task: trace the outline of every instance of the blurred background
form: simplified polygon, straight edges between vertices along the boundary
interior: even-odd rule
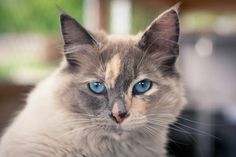
[[[171,126],[168,148],[170,154],[176,157],[236,157],[236,60],[236,0],[230,0],[219,1],[211,0],[184,0],[181,6],[181,34],[180,38],[181,52],[179,63],[180,70],[182,72],[188,100],[188,104],[176,123]],[[133,34],[146,28],[152,20],[156,17],[163,11],[178,2],[174,0],[61,0],[0,0],[0,134],[11,119],[23,106],[27,94],[34,86],[37,82],[45,77],[56,68],[61,58],[62,44],[59,25],[59,12],[55,5],[60,6],[64,10],[73,16],[82,24],[87,28],[91,30],[97,30],[102,29],[110,33],[127,34]]]

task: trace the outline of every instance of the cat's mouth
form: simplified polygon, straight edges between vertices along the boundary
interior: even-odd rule
[[[109,132],[109,136],[110,136],[115,139],[118,140],[122,140],[126,139],[130,136],[132,131],[127,129],[121,124],[115,123],[111,128],[111,130]]]
[[[120,131],[122,132],[119,132],[111,134],[114,139],[119,140],[123,140],[128,138],[129,136],[129,132],[124,131]]]
[[[131,119],[130,121],[130,117],[125,118],[121,123],[119,123],[113,118],[109,117],[109,119],[107,119],[104,121],[98,120],[100,121],[95,121],[95,123],[98,129],[101,130],[102,134],[102,136],[107,137],[109,137],[118,140],[127,139],[132,136],[136,133],[140,131],[140,128],[142,128],[144,124],[140,122],[139,123],[137,119],[135,122],[137,123],[134,123]],[[97,132],[96,128],[94,131]],[[135,124],[138,123],[139,125]]]

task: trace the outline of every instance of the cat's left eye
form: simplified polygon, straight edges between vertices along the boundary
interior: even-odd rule
[[[101,94],[105,93],[106,89],[106,88],[103,82],[90,82],[89,84],[88,82],[88,87],[90,90],[91,91],[96,94]]]
[[[135,95],[139,95],[144,93],[148,91],[152,86],[152,81],[147,79],[143,79],[145,80],[140,81],[134,85],[133,90],[133,94]]]

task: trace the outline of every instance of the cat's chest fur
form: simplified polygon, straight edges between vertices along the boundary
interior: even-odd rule
[[[165,149],[163,148],[165,145],[164,141],[160,141],[156,138],[154,137],[151,139],[144,139],[141,137],[139,137],[138,136],[134,139],[122,140],[118,141],[110,139],[104,139],[97,143],[93,143],[93,144],[89,143],[89,141],[83,142],[85,141],[81,140],[85,145],[81,146],[85,156],[90,157],[112,157],[139,157],[137,156],[144,157],[164,157],[165,155]],[[83,139],[86,140],[90,140],[88,139]]]
[[[80,156],[89,157],[135,157],[139,157],[137,156],[144,157],[164,157],[165,155],[165,151],[162,151],[165,149],[161,148],[164,146],[161,146],[155,142],[147,141],[141,141],[144,143],[140,143],[140,141],[136,141],[130,142],[132,141],[127,142],[127,143],[120,141],[120,143],[107,143],[106,146],[102,143],[92,148],[91,147],[84,147],[84,149],[76,149],[76,150],[78,154],[83,154]],[[88,151],[88,148],[90,152],[86,152]],[[73,156],[74,154],[72,153],[71,155]]]
[[[93,140],[92,140],[88,138],[84,138],[79,141],[72,141],[68,143],[61,144],[55,143],[54,142],[55,146],[54,149],[52,144],[50,147],[51,148],[45,147],[45,150],[40,150],[45,153],[45,156],[50,157],[56,156],[59,157],[65,157],[63,156],[70,157],[116,157],[164,157],[166,152],[165,153],[164,145],[163,141],[158,141],[158,139],[152,140],[154,139],[148,139],[144,140],[137,137],[136,139],[132,139],[128,141],[127,140],[121,141],[116,141],[109,139],[105,139],[100,141],[99,143],[97,140],[95,144]]]

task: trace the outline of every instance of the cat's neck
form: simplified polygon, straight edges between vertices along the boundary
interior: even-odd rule
[[[112,156],[115,157],[121,157],[125,156],[134,157],[140,156],[153,157],[165,157],[166,152],[165,148],[166,142],[166,138],[164,138],[167,134],[163,132],[158,135],[154,135],[151,137],[143,137],[136,135],[138,136],[132,136],[132,138],[130,138],[119,140],[107,137],[101,138],[103,137],[96,137],[96,135],[92,135],[92,134],[85,136],[80,139],[80,144],[79,144],[82,148],[82,149],[87,156],[92,156],[89,154],[97,154],[93,157],[101,157],[99,156],[108,157]],[[88,152],[85,151],[88,150]]]

